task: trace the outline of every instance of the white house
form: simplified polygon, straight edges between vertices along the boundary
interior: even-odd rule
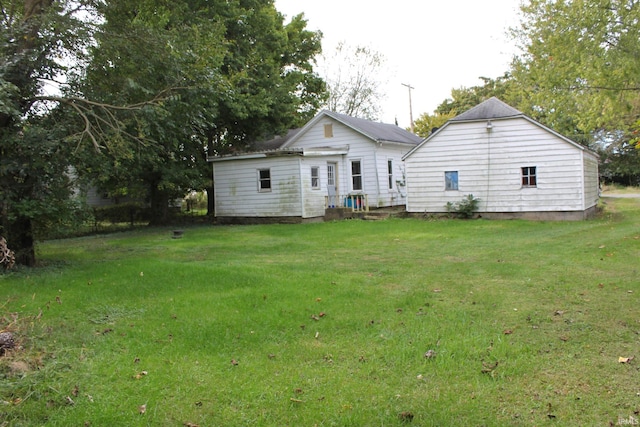
[[[215,214],[219,222],[238,222],[257,218],[281,221],[286,220],[294,221],[320,219],[325,216],[325,209],[345,207],[359,210],[391,206],[405,206],[404,173],[401,157],[421,142],[421,138],[394,125],[379,123],[327,111],[322,111],[299,130],[290,131],[288,135],[258,144],[256,151],[226,156],[216,156],[208,159],[213,165]]]
[[[445,213],[447,202],[458,203],[469,193],[479,200],[478,214],[483,217],[506,218],[565,219],[584,219],[594,214],[599,196],[598,157],[595,153],[546,127],[494,97],[452,119],[404,156],[407,187],[407,211],[411,213]]]

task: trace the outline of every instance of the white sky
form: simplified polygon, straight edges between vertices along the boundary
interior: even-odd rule
[[[468,87],[482,84],[480,77],[497,78],[509,69],[510,60],[516,50],[506,33],[509,27],[517,27],[519,0],[275,0],[275,7],[285,15],[285,23],[298,13],[304,13],[308,22],[307,29],[323,31],[323,51],[330,55],[340,40],[351,46],[366,46],[381,53],[386,58],[388,73],[380,121],[392,124],[396,118],[401,127],[409,127],[409,102],[408,89],[401,84],[409,84],[414,88],[411,93],[414,121],[423,113],[432,113],[439,104],[450,96],[452,88]]]

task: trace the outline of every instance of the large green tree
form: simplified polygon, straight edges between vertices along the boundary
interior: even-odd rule
[[[638,120],[640,111],[640,4],[637,0],[529,0],[521,6],[522,25],[512,31],[523,52],[513,62],[512,73],[528,103],[520,108],[555,129],[586,144],[597,134],[606,136],[606,140],[625,143]]]
[[[68,172],[72,156],[72,146],[61,144],[61,139],[69,130],[66,125],[57,121],[58,117],[50,114],[50,108],[65,100],[69,106],[75,102],[46,94],[43,89],[46,84],[54,84],[64,73],[71,72],[68,62],[81,62],[82,48],[85,40],[90,39],[91,29],[78,17],[89,11],[91,5],[74,2],[46,0],[9,0],[0,3],[0,233],[6,236],[9,247],[15,251],[17,263],[31,265],[35,264],[34,230],[64,219],[72,208],[69,196],[71,190]]]
[[[314,113],[323,94],[323,82],[313,73],[312,58],[320,50],[319,34],[305,30],[306,23],[300,15],[285,26],[271,0],[200,1],[110,0],[14,0],[0,3],[2,14],[0,25],[0,195],[1,233],[5,235],[20,264],[35,264],[34,231],[68,211],[72,171],[99,181],[112,188],[130,186],[144,189],[159,214],[157,220],[162,222],[169,198],[181,191],[206,184],[211,175],[205,156],[245,144],[255,138],[296,125]],[[56,91],[45,91],[45,83],[55,81]]]
[[[322,98],[323,82],[313,71],[312,59],[320,50],[320,35],[306,30],[306,21],[299,15],[286,25],[271,0],[150,2],[140,1],[111,1],[104,10],[105,23],[99,37],[82,91],[108,97],[105,102],[135,103],[169,87],[174,88],[174,95],[129,123],[129,133],[144,136],[146,143],[136,147],[128,147],[128,152],[118,158],[111,169],[93,165],[92,170],[99,173],[97,179],[112,186],[143,188],[151,203],[154,223],[159,224],[167,220],[168,200],[192,189],[211,188],[211,173],[206,156],[241,149],[251,141],[297,126],[315,113]],[[123,35],[121,41],[111,41],[114,34]]]

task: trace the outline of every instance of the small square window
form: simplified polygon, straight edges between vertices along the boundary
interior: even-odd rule
[[[521,167],[522,173],[522,187],[536,187],[537,183],[536,166],[532,167]]]
[[[271,190],[271,184],[270,169],[260,169],[258,172],[258,188],[259,192],[270,192]]]
[[[314,189],[319,189],[320,187],[319,167],[311,167],[311,187]]]
[[[445,171],[445,190],[458,190],[458,171]]]

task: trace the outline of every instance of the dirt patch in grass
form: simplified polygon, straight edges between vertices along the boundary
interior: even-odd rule
[[[0,334],[11,337],[11,344],[5,344],[0,352],[0,371],[10,377],[19,376],[31,371],[35,367],[41,365],[41,359],[42,355],[38,352],[31,349],[29,344],[33,329],[34,324],[39,321],[39,317],[35,316],[21,317],[19,313],[15,312],[4,312],[0,318]]]

